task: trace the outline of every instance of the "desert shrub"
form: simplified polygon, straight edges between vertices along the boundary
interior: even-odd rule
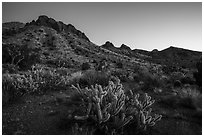
[[[67,75],[60,75],[60,74],[56,72],[56,69],[52,70],[46,69],[40,66],[33,66],[32,69],[25,73],[19,74],[7,74],[7,73],[3,75],[2,83],[3,87],[2,89],[5,96],[10,99],[6,99],[4,100],[8,100],[3,102],[12,101],[19,98],[25,94],[26,93],[31,94],[29,93],[38,94],[42,94],[50,90],[60,90],[67,89],[67,87],[69,84],[69,76]]]
[[[184,78],[186,76],[181,72],[173,72],[172,74],[171,72],[170,79],[173,83],[174,82],[177,80],[180,80]]]
[[[196,64],[197,72],[194,73],[194,77],[196,80],[196,84],[201,87],[202,87],[202,62],[199,62]]]
[[[152,75],[150,74],[151,75],[146,75],[143,77],[144,85],[142,88],[144,90],[152,90],[156,87],[160,87],[162,84],[162,83],[157,76]]]
[[[137,71],[139,72],[135,73],[133,77],[134,77],[134,81],[138,83],[141,81],[144,82],[142,89],[143,90],[147,91],[148,90],[152,90],[156,87],[159,88],[157,87],[163,86],[163,82],[161,78],[157,75],[155,74],[151,74],[150,72],[146,71]]]
[[[37,48],[32,47],[26,44],[21,45],[13,44],[2,45],[2,63],[5,64],[7,63],[16,65],[17,66],[22,70],[24,70],[29,69],[32,65],[38,63],[40,59],[39,53],[39,49]]]
[[[112,71],[111,74],[113,76],[117,77],[123,82],[129,81],[128,80],[128,73],[126,71],[120,70],[114,70],[116,71]]]
[[[50,90],[61,90],[66,88],[66,87],[69,83],[68,76],[66,75],[61,75],[55,71],[58,71],[55,69],[52,70],[48,68],[48,69],[35,65],[37,66],[33,66],[31,71],[28,71],[27,75],[26,73],[27,85],[28,89],[30,89],[30,92],[35,93],[36,93],[40,94]]]
[[[91,85],[99,84],[103,86],[107,86],[108,85],[109,77],[106,73],[102,72],[94,71],[90,71],[92,70],[86,72],[80,77],[79,81],[79,85],[83,87],[87,87],[85,86],[91,87]]]
[[[70,85],[74,85],[78,84],[80,80],[83,75],[81,71],[77,71],[79,72],[72,73],[70,78],[69,83]]]
[[[151,105],[156,101],[151,99],[151,97],[146,94],[142,97],[139,96],[139,94],[134,94],[130,90],[130,96],[127,96],[124,91],[122,84],[121,85],[119,80],[114,84],[111,80],[108,85],[108,86],[103,88],[102,86],[97,84],[94,87],[92,84],[91,88],[82,88],[78,85],[76,86],[72,86],[75,90],[74,89],[75,95],[75,99],[77,94],[80,101],[80,106],[81,113],[74,113],[73,118],[78,121],[84,121],[85,123],[90,122],[92,126],[95,130],[94,134],[127,134],[123,129],[127,124],[137,123],[136,131],[141,130],[146,130],[146,128],[150,126],[154,126],[157,121],[161,120],[161,115],[155,114],[153,117],[152,112]]]
[[[25,78],[23,75],[15,74],[9,74],[7,73],[2,75],[2,101],[3,105],[8,104],[6,103],[12,102],[18,99],[20,99],[20,97],[21,97],[26,93]]]
[[[181,98],[180,101],[180,105],[191,108],[196,109],[201,109],[202,107],[202,95],[198,89],[194,87],[189,86],[185,86],[187,87],[184,87],[178,90],[177,93],[180,98]]]
[[[95,69],[95,70],[100,71],[105,71],[108,67],[108,65],[106,59],[104,59],[99,62],[98,63]]]
[[[87,62],[86,62],[82,64],[81,67],[82,70],[86,70],[90,69],[90,64]]]
[[[189,85],[188,86],[184,86],[180,88],[175,89],[175,93],[176,91],[177,95],[170,95],[162,97],[159,102],[161,105],[165,105],[167,106],[175,109],[176,108],[181,109],[182,107],[192,109],[198,110],[202,110],[202,95],[198,89]]]

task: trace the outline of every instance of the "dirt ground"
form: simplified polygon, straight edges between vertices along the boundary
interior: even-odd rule
[[[29,135],[61,135],[72,134],[71,129],[73,123],[68,120],[72,112],[73,108],[72,106],[68,106],[66,102],[69,100],[69,90],[65,91],[57,92],[50,92],[44,95],[28,95],[24,97],[20,100],[12,104],[7,105],[2,108],[2,135],[14,135],[18,134]],[[145,134],[175,135],[202,135],[202,112],[198,111],[188,108],[175,108],[162,103],[161,99],[166,97],[168,95],[158,96],[154,96],[153,94],[153,98],[155,98],[157,103],[154,104],[153,109],[155,113],[163,115],[162,120],[158,122],[155,126],[146,131]],[[130,134],[134,134],[134,127],[130,133]]]

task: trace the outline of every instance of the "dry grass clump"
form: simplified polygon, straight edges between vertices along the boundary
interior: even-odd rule
[[[185,86],[187,87],[182,87],[179,91],[178,89],[177,95],[181,97],[181,102],[180,100],[181,105],[192,108],[199,109],[197,110],[202,109],[202,95],[200,91],[195,87],[189,86]]]

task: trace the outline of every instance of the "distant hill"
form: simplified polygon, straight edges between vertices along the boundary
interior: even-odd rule
[[[202,53],[197,51],[194,51],[186,49],[174,47],[170,46],[169,48],[156,52],[154,52],[150,53],[154,62],[160,63],[168,65],[174,65],[179,66],[185,68],[190,68],[195,67],[197,62],[202,59]]]

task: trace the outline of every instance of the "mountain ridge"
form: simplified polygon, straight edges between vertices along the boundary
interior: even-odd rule
[[[68,53],[69,52],[74,60],[79,62],[83,61],[75,58],[77,53],[77,56],[85,57],[85,60],[93,60],[95,56],[102,58],[110,54],[114,56],[114,57],[118,56],[118,57],[130,60],[140,60],[140,62],[151,62],[161,64],[166,64],[166,62],[170,62],[170,64],[183,66],[182,60],[184,60],[185,67],[189,59],[193,62],[186,66],[195,66],[195,62],[201,58],[201,52],[193,51],[186,49],[179,48],[171,46],[165,49],[158,51],[154,52],[140,49],[131,49],[128,45],[123,44],[119,47],[115,47],[114,44],[109,41],[105,42],[105,44],[99,46],[91,42],[87,36],[84,33],[77,29],[71,24],[65,24],[61,21],[57,21],[45,15],[40,15],[37,19],[32,21],[25,24],[23,23],[2,23],[3,28],[7,28],[6,31],[3,31],[3,43],[16,43],[21,44],[26,43],[34,45],[37,43],[41,46],[41,50],[45,48],[55,49],[51,51],[47,50],[45,55],[50,54],[55,50],[59,50],[61,52],[64,54],[64,58],[68,58]],[[53,45],[57,47],[57,49],[51,48]],[[18,27],[11,27],[15,24]],[[52,58],[57,55],[52,54]],[[64,51],[68,52],[67,53],[63,53]],[[66,47],[65,49],[62,47]]]

